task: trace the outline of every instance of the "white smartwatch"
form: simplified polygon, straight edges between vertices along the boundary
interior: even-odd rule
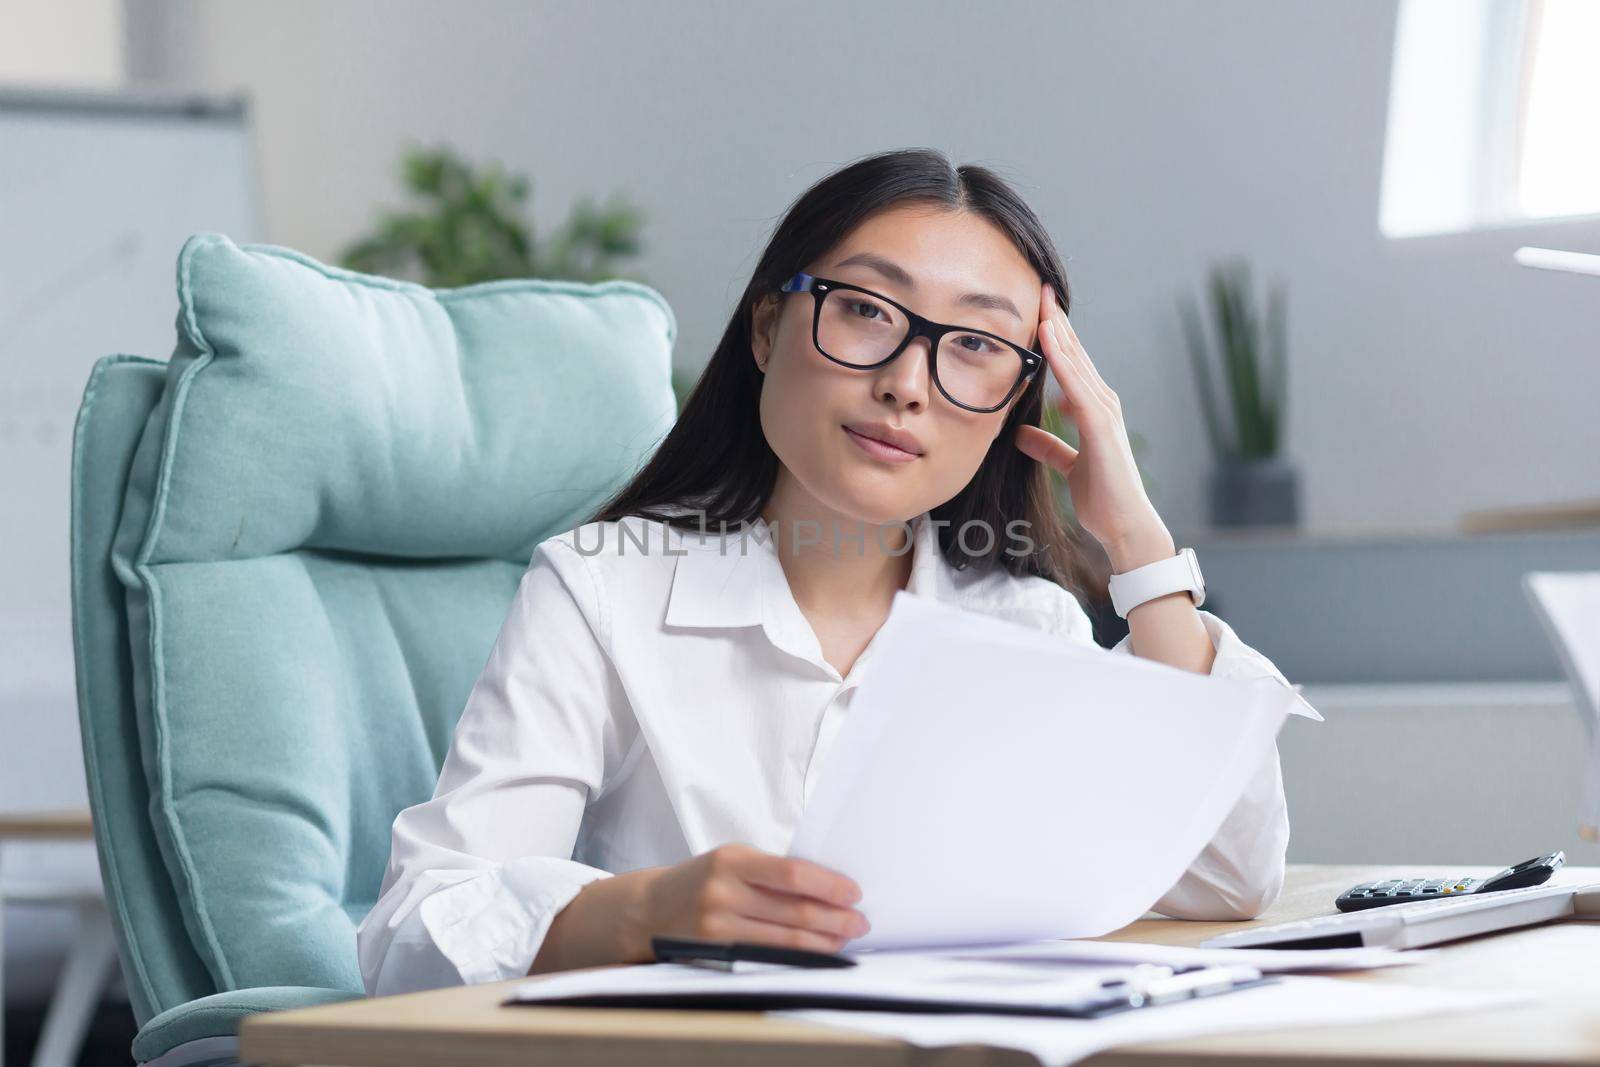
[[[1110,574],[1109,579],[1109,590],[1115,612],[1124,619],[1132,609],[1152,599],[1179,591],[1190,592],[1195,607],[1202,605],[1205,599],[1205,583],[1193,548],[1184,547],[1174,556],[1142,566],[1121,574]]]

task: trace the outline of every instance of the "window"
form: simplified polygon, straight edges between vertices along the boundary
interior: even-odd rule
[[[1600,213],[1600,62],[1600,3],[1595,0],[1401,0],[1396,31],[1380,203],[1380,228],[1389,237],[1458,231],[1536,219]]]

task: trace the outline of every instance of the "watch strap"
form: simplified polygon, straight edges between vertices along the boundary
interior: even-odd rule
[[[1185,547],[1173,556],[1147,564],[1124,573],[1111,575],[1108,584],[1114,609],[1119,617],[1125,618],[1132,609],[1150,600],[1179,591],[1189,592],[1196,608],[1205,602],[1205,586],[1193,548]]]

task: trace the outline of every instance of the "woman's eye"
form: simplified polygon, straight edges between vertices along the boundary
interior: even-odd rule
[[[984,338],[974,335],[966,335],[958,342],[967,347],[969,352],[978,353],[992,353],[998,351],[998,346]],[[973,346],[967,346],[967,342],[972,342]]]
[[[882,309],[873,304],[859,301],[856,301],[851,304],[859,312],[863,309],[873,313],[878,317],[882,317]],[[875,321],[874,315],[862,314],[858,316],[866,318],[870,321]]]

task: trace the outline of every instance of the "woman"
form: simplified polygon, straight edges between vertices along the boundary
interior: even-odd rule
[[[775,231],[716,351],[672,430],[645,468],[586,524],[539,544],[457,727],[433,797],[398,814],[381,896],[357,933],[364,982],[373,995],[649,957],[651,934],[707,936],[834,950],[867,930],[856,887],[845,875],[783,855],[898,589],[1093,642],[1091,624],[1076,596],[1093,578],[1052,506],[1048,467],[1065,473],[1080,526],[1099,541],[1118,575],[1174,556],[1175,542],[1142,489],[1115,393],[1102,381],[1067,321],[1068,282],[1052,242],[1030,208],[991,171],[911,149],[863,159],[822,180],[797,200]],[[1252,918],[1280,893],[1289,825],[1275,749],[1217,833],[1156,908],[1172,917]],[[1182,591],[1142,602],[1127,613],[1130,634],[1115,649],[1204,674],[1284,676]],[[1039,427],[1047,375],[1061,384],[1060,408],[1079,428],[1079,451]]]

